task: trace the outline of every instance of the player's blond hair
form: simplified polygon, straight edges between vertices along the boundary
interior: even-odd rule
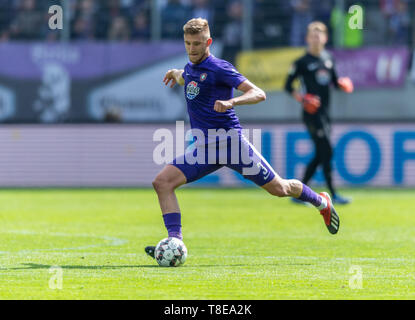
[[[323,32],[327,35],[328,35],[328,31],[327,26],[323,23],[319,21],[314,21],[309,24],[307,28],[307,32],[310,33],[310,32],[315,30],[318,31]]]
[[[184,34],[189,34],[193,35],[201,33],[206,33],[209,39],[210,35],[210,30],[209,25],[207,20],[202,18],[193,18],[186,23],[183,28]]]

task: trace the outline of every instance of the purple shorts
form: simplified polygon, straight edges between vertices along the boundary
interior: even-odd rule
[[[273,180],[276,174],[270,165],[256,149],[243,135],[239,135],[238,138],[228,138],[221,141],[211,143],[203,144],[188,151],[183,155],[176,158],[170,163],[182,171],[185,176],[188,183],[195,181],[225,166],[238,172],[245,178],[253,182],[259,186],[263,186]]]

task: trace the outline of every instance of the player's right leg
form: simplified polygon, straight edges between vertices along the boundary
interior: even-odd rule
[[[186,183],[186,178],[183,172],[178,168],[171,164],[165,166],[162,170],[156,177],[152,183],[153,187],[156,192],[158,197],[161,210],[163,215],[164,215],[170,212],[178,212],[180,211],[177,199],[174,190],[180,186]]]
[[[186,183],[186,178],[183,172],[175,166],[169,164],[163,168],[161,172],[158,174],[153,182],[153,187],[157,194],[165,225],[167,229],[169,237],[176,237],[182,239],[181,228],[181,218],[179,205],[174,190],[180,186]],[[150,256],[154,258],[155,246],[147,246],[144,251]]]
[[[315,154],[314,157],[308,164],[305,171],[302,182],[307,185],[314,175],[319,165],[322,164],[321,151],[317,148],[319,147],[318,143],[317,128],[321,127],[316,120],[312,119],[304,119],[305,124],[308,132],[314,145]],[[306,203],[298,199],[293,197],[291,198],[294,203],[301,204],[305,205]]]
[[[320,155],[318,148],[319,144],[318,143],[317,128],[317,124],[313,121],[309,119],[304,121],[308,132],[314,145],[315,154],[313,159],[308,163],[302,182],[305,184],[309,184],[308,183],[311,179],[315,173],[318,166],[322,163]]]
[[[318,156],[316,154],[313,159],[309,162],[306,168],[306,170],[304,174],[303,180],[302,180],[304,184],[308,184],[308,183],[314,175],[318,167],[321,162]]]
[[[319,158],[323,168],[323,172],[326,182],[326,184],[330,192],[332,197],[332,202],[340,204],[348,204],[351,200],[347,198],[342,197],[337,193],[333,183],[332,166],[333,148],[330,141],[330,125],[327,118],[326,120],[324,117],[320,119],[321,124],[317,128],[318,130],[312,134],[312,138],[315,144],[316,152],[316,157]]]
[[[160,206],[162,213],[165,226],[169,237],[175,237],[182,240],[181,219],[181,213],[177,199],[175,194],[175,190],[182,185],[188,183],[198,180],[222,167],[222,165],[215,163],[212,164],[208,163],[208,153],[206,153],[205,163],[189,163],[186,159],[186,155],[183,155],[173,160],[172,164],[169,164],[158,174],[153,182],[153,186],[158,196]],[[144,249],[148,255],[154,258],[155,246],[149,246]],[[214,147],[213,151],[217,151]]]
[[[320,157],[323,160],[321,161],[323,168],[323,172],[326,182],[328,188],[332,196],[333,202],[337,204],[347,204],[351,202],[351,199],[344,197],[340,196],[333,185],[332,166],[331,161],[332,163],[333,149],[330,142],[329,137],[324,137],[320,139],[319,145],[317,149]]]

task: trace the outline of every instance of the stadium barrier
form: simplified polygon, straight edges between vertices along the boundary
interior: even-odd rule
[[[158,165],[154,162],[153,153],[160,141],[154,141],[153,136],[157,129],[164,128],[175,134],[175,125],[8,125],[0,128],[0,146],[2,153],[0,160],[0,187],[150,187],[152,181],[163,165]],[[347,186],[360,185],[390,187],[415,187],[415,130],[413,124],[387,123],[389,124],[334,124],[332,137],[335,146],[334,169],[334,178],[337,185]],[[288,178],[301,177],[306,163],[313,155],[312,145],[302,124],[286,125],[265,125],[257,124],[244,126],[248,129],[261,129],[261,152],[279,174]],[[249,187],[253,184],[231,170],[224,168],[191,185],[206,186],[236,186]],[[317,185],[323,181],[321,172],[317,172],[314,181]]]

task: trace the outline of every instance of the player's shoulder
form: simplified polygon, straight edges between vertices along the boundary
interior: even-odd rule
[[[291,66],[291,68],[289,72],[290,75],[294,75],[296,73],[301,73],[307,63],[307,54],[305,54],[295,59],[297,60],[294,60]]]
[[[221,59],[215,56],[211,55],[210,58],[210,64],[214,70],[215,69],[216,71],[225,70],[232,70],[232,69],[236,71],[236,68],[229,62],[223,59]]]
[[[295,60],[294,59],[293,65],[297,67],[301,67],[305,65],[309,62],[309,58],[307,54],[308,53],[304,53],[303,55],[299,57]]]
[[[334,61],[334,59],[333,55],[330,51],[326,50],[322,51],[320,55],[323,60],[329,60]]]
[[[309,53],[308,51],[304,51],[302,55],[298,57],[295,61],[298,62],[307,62],[309,59],[310,58]]]
[[[191,62],[187,62],[185,66],[184,65],[184,70],[187,70],[192,67],[192,66]]]

